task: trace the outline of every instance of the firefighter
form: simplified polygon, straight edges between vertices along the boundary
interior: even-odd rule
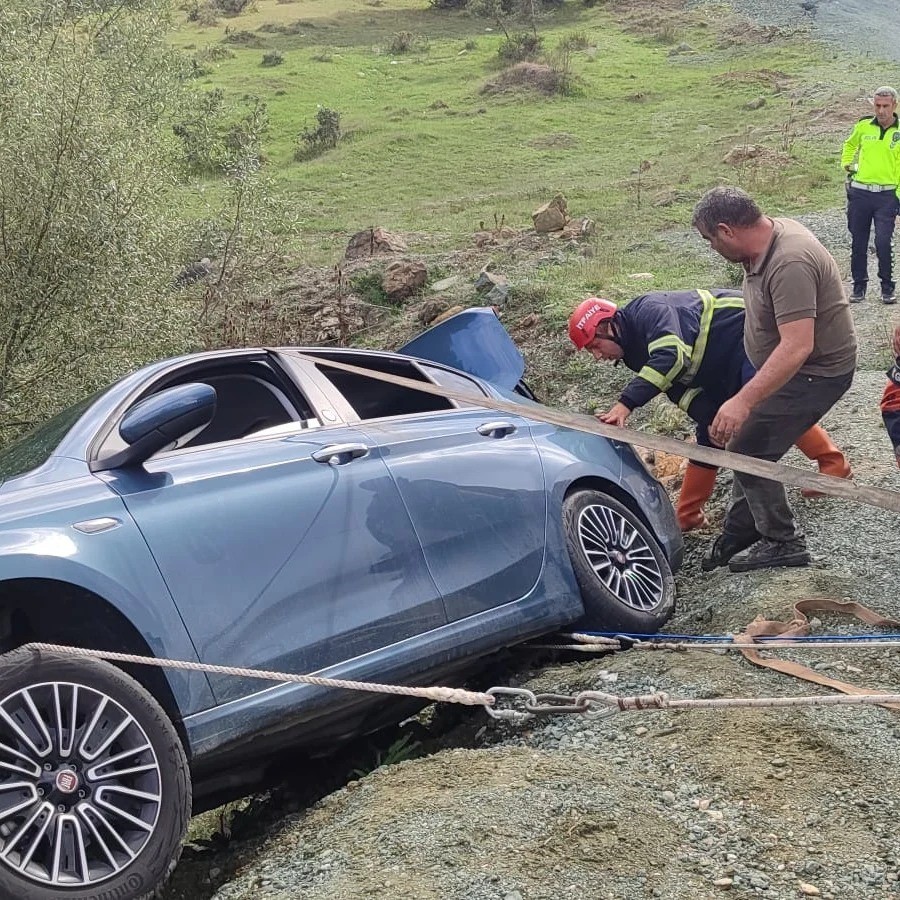
[[[634,409],[643,405],[659,393],[664,393],[697,423],[696,434],[698,445],[715,446],[708,431],[721,404],[735,395],[755,373],[743,349],[744,304],[739,290],[655,292],[638,297],[620,309],[610,300],[593,297],[580,302],[569,319],[569,336],[578,350],[588,349],[596,359],[620,361],[637,374],[622,392],[617,402],[598,418],[605,423],[623,426]],[[707,525],[703,509],[714,488],[717,468],[690,460],[687,466],[676,509],[680,529],[687,531]],[[795,444],[808,458],[816,460],[821,473],[850,478],[850,466],[823,428],[815,424]],[[804,496],[819,496],[815,491],[804,491]]]

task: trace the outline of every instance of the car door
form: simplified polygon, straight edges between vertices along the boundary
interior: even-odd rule
[[[105,473],[141,530],[165,578],[202,661],[309,673],[446,624],[442,602],[395,484],[378,449],[360,429],[343,424],[310,428],[306,420],[266,428],[245,438],[204,445],[196,439],[186,448],[156,455],[142,469]],[[269,687],[269,683],[223,676],[210,679],[218,703]]]
[[[430,571],[443,597],[450,622],[520,599],[532,590],[542,572],[547,508],[542,464],[526,418],[456,404],[421,393],[423,411],[418,413],[413,391],[402,389],[383,390],[370,380],[332,371],[329,377],[348,405],[361,417],[359,427],[382,454],[412,520]],[[389,364],[373,357],[343,355],[341,359],[354,365],[376,367],[407,377],[439,383],[472,394],[485,394],[476,382],[451,370],[392,358]],[[391,415],[392,403],[408,412],[404,415]]]

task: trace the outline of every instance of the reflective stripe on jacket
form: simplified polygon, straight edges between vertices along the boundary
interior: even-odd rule
[[[619,400],[631,410],[646,403],[658,393],[672,393],[672,399],[686,411],[701,390],[706,390],[721,403],[731,394],[723,394],[726,385],[739,390],[740,370],[744,360],[743,346],[744,304],[739,290],[655,292],[636,298],[617,312],[614,320],[624,354],[623,363],[639,375],[624,388]]]
[[[843,146],[841,157],[841,165],[845,168],[851,165],[858,153],[856,171],[852,178],[866,184],[887,185],[897,186],[900,182],[900,128],[896,117],[892,125],[884,130],[878,123],[876,118],[866,117],[858,122]]]

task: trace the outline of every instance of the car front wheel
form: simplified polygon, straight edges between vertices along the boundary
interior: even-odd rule
[[[568,549],[585,608],[585,615],[579,626],[596,630],[638,633],[656,633],[669,618],[674,610],[675,588],[673,575],[659,543],[638,516],[615,498],[596,490],[581,490],[567,497],[562,508]]]
[[[154,896],[177,862],[190,813],[191,795],[187,760],[176,730],[156,700],[130,676],[104,661],[18,649],[0,657],[0,897],[21,900],[85,900],[102,897],[132,900]]]

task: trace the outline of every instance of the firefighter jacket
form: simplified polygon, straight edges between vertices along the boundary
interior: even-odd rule
[[[714,415],[720,405],[740,389],[746,378],[748,364],[743,345],[744,303],[739,290],[654,292],[636,298],[616,313],[614,319],[618,341],[624,352],[622,362],[638,375],[623,390],[618,401],[632,410],[646,403],[661,391],[699,422]]]
[[[896,115],[893,124],[885,128],[881,127],[876,118],[868,117],[859,120],[843,146],[840,165],[845,168],[852,165],[855,157],[857,161],[853,179],[865,184],[897,186],[900,182],[900,128]]]

